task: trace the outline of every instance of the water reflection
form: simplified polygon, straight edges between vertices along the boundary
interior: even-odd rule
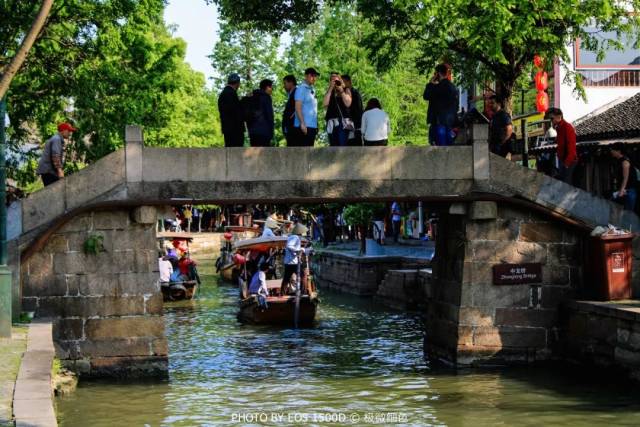
[[[84,382],[75,394],[57,402],[61,426],[195,426],[240,425],[238,414],[255,413],[313,414],[324,413],[359,414],[359,425],[364,425],[365,414],[404,414],[402,425],[492,426],[497,425],[591,425],[600,421],[613,425],[640,425],[640,399],[633,388],[609,381],[594,380],[583,372],[574,375],[566,370],[520,369],[484,372],[458,372],[427,367],[422,354],[422,324],[418,317],[384,309],[369,300],[322,291],[318,325],[314,328],[297,330],[241,325],[236,320],[236,290],[217,285],[214,278],[208,277],[199,301],[175,303],[166,307],[166,323],[170,349],[170,373],[168,382],[135,384]],[[281,425],[296,423],[270,420],[254,424]],[[296,424],[315,425],[310,419]]]

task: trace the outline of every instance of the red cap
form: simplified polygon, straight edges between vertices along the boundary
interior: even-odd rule
[[[59,132],[66,131],[75,132],[77,129],[72,126],[71,124],[67,123],[60,123],[57,128]]]

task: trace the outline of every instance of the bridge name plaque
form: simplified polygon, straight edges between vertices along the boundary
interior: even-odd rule
[[[493,284],[498,285],[513,285],[535,283],[542,283],[542,265],[539,263],[530,263],[528,264],[498,264],[493,266]]]

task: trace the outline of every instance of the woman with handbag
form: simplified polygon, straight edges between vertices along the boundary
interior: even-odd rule
[[[346,88],[339,73],[333,71],[330,76],[330,82],[329,87],[323,99],[323,105],[326,109],[326,113],[325,117],[326,123],[326,129],[329,139],[330,146],[346,146],[349,139],[355,132],[355,125],[349,113],[349,108],[352,102],[352,95],[350,89]]]

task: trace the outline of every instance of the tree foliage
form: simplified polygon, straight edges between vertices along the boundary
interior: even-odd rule
[[[407,49],[418,49],[417,64],[421,70],[429,70],[437,61],[451,62],[457,72],[458,81],[463,83],[482,82],[488,79],[496,80],[498,92],[509,98],[518,79],[525,73],[535,54],[545,57],[549,66],[556,56],[568,62],[567,44],[579,37],[586,48],[597,52],[601,59],[607,49],[622,48],[622,36],[626,34],[637,40],[640,20],[640,0],[445,0],[435,1],[341,0],[347,4],[356,3],[358,11],[372,24],[363,41],[379,70],[387,70],[400,62]],[[276,14],[271,15],[267,25],[272,29],[288,29],[293,21],[310,23],[313,16],[306,12],[296,16],[288,15],[286,19]],[[267,15],[255,19],[252,8],[239,7],[232,12],[235,23],[258,23],[263,26]],[[268,0],[259,2],[265,11],[289,2]],[[581,88],[579,76],[568,73],[580,92]],[[222,14],[230,13],[230,7],[221,7]],[[614,39],[603,35],[610,31],[615,34]]]
[[[23,185],[34,179],[33,160],[24,162],[25,142],[40,144],[55,131],[55,123],[70,119],[79,128],[69,158],[81,164],[90,163],[123,145],[125,125],[138,124],[144,127],[145,143],[152,145],[175,146],[221,145],[221,137],[215,114],[215,95],[206,89],[204,76],[192,70],[184,61],[186,47],[184,41],[174,38],[163,20],[164,0],[59,0],[55,4],[47,25],[20,73],[16,77],[8,96],[9,112],[11,119],[10,150],[17,154],[8,172]],[[33,10],[25,6],[28,2],[4,2],[0,1],[0,17],[10,16],[16,20],[10,29],[0,31],[0,62],[11,55]],[[38,154],[33,150],[31,159]]]

